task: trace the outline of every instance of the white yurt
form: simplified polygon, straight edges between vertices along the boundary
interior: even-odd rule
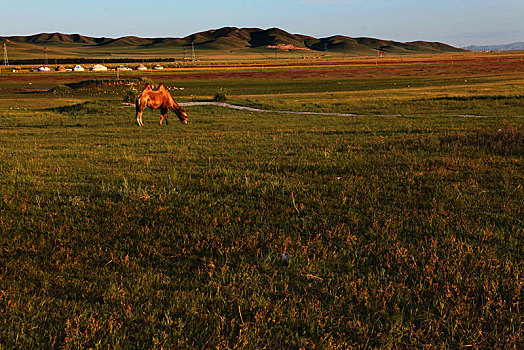
[[[160,65],[157,65],[153,67],[153,69],[158,70],[163,70],[164,68],[164,67]]]
[[[139,65],[135,68],[138,70],[147,70],[147,67],[142,64]]]
[[[38,71],[43,72],[49,72],[51,69],[48,67],[42,66],[38,68]]]
[[[92,71],[107,71],[107,67],[104,66],[99,64],[97,64],[93,66],[89,69]]]
[[[78,72],[84,71],[85,69],[80,65],[76,65],[73,69],[73,71]]]

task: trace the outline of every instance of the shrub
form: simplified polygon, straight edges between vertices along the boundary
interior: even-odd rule
[[[227,100],[227,98],[225,94],[223,93],[216,93],[213,99],[213,101],[218,102],[223,102]]]
[[[136,99],[136,93],[134,89],[127,89],[124,93],[123,97],[123,101],[127,103],[134,103]]]

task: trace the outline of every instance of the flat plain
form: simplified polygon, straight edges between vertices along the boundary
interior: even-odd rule
[[[466,54],[370,59],[265,62],[168,67],[164,72],[121,72],[119,80],[111,73],[0,73],[0,347],[7,348],[459,348],[523,348],[524,336],[522,311],[524,214],[524,54]],[[184,126],[170,113],[170,125],[158,126],[158,110],[144,113],[145,128],[137,127],[130,102],[146,82],[166,83],[177,102],[211,101],[216,94],[226,96],[228,103],[270,110],[356,114],[346,116],[248,112],[213,106],[188,106],[189,124]]]

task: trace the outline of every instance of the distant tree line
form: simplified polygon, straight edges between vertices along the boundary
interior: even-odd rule
[[[99,63],[103,60],[103,63],[127,63],[168,62],[175,62],[178,60],[174,58],[146,58],[142,59],[128,58],[66,58],[59,58],[55,59],[49,58],[47,64],[94,64]],[[44,59],[10,59],[10,65],[42,65],[46,64]],[[178,61],[182,61],[179,58]]]

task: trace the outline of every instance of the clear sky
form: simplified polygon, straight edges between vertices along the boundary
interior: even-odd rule
[[[362,36],[403,41],[427,40],[443,42],[457,46],[484,44],[505,44],[524,40],[524,0],[266,0],[262,1],[240,0],[163,0],[159,1],[139,0],[20,0],[0,0],[0,36],[27,35],[45,32],[75,33],[98,37],[119,37],[129,35],[145,37],[183,37],[192,33],[226,26],[268,28],[277,27],[292,33],[323,37],[339,34],[354,37]]]

